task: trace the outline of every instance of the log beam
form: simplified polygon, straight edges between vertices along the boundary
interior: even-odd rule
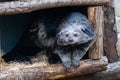
[[[70,77],[82,75],[85,75],[86,74],[95,72],[100,71],[106,70],[108,62],[106,57],[101,58],[103,59],[97,60],[92,60],[90,59],[81,61],[80,63],[81,65],[80,67],[76,69],[72,68],[69,71],[65,72],[67,71],[63,71],[63,65],[61,64],[55,64],[53,65],[40,67],[40,66],[24,68],[15,70],[14,69],[10,70],[2,71],[0,72],[1,76],[0,74],[0,80],[4,80],[8,79],[11,80],[35,80],[50,79],[56,79]]]
[[[0,15],[13,14],[25,13],[37,10],[52,8],[60,7],[71,6],[89,6],[102,5],[106,4],[110,1],[108,0],[21,0],[17,1],[13,1],[5,2],[0,2]]]
[[[111,63],[107,66],[107,70],[105,71],[99,72],[96,74],[94,74],[94,79],[92,80],[105,80],[103,79],[108,80],[119,80],[120,78],[120,61],[116,61],[118,62]]]
[[[85,75],[83,76],[72,77],[65,79],[67,78],[61,80],[79,80],[77,79],[82,80],[120,80],[120,61],[116,61],[118,62],[110,63],[108,64],[107,69],[107,70],[99,72],[92,74]]]

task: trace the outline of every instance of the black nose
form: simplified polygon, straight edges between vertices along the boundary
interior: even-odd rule
[[[69,42],[73,42],[73,39],[69,38],[71,39],[68,39]]]

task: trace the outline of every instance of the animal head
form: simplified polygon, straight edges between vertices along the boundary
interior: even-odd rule
[[[91,26],[89,22],[85,16],[79,13],[73,13],[69,15],[68,16],[68,17],[64,19],[64,20],[60,26],[58,27],[60,28],[57,35],[56,39],[57,41],[57,45],[68,45],[79,44],[86,43],[91,40],[93,39],[94,35],[94,31],[93,31]]]
[[[65,30],[65,28],[60,31],[57,36],[57,45],[67,45],[80,44],[85,43],[93,39],[92,35],[90,31],[86,29],[80,29],[76,28],[76,30],[73,26],[73,28],[66,28]]]

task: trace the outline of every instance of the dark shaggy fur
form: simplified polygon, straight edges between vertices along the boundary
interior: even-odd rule
[[[58,20],[60,19],[55,18],[55,16],[47,17],[40,17],[33,23],[32,28],[30,31],[31,32],[33,36],[32,37],[37,45],[41,48],[45,48],[50,51],[49,52],[50,54],[54,53],[58,54],[61,59],[63,64],[64,64],[65,68],[65,69],[69,69],[71,66],[76,67],[78,67],[80,64],[80,60],[85,54],[92,45],[94,43],[95,39],[95,35],[91,25],[90,24],[86,17],[82,14],[78,12],[74,12],[67,15],[64,19]]]

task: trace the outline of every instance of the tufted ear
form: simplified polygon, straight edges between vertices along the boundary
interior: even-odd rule
[[[90,27],[86,27],[83,29],[81,29],[82,31],[90,37],[94,36],[94,32],[91,27],[90,25]]]

